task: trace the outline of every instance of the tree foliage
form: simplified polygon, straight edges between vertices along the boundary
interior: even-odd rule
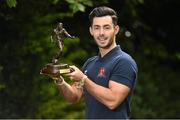
[[[121,45],[122,49],[132,55],[138,64],[139,70],[134,96],[132,100],[132,118],[179,118],[179,109],[180,105],[179,98],[179,65],[180,57],[178,28],[179,30],[179,14],[180,2],[177,0],[165,1],[159,0],[155,1],[147,0],[121,0],[123,1],[111,0],[94,1],[88,0],[29,0],[5,0],[0,2],[0,88],[0,118],[84,118],[84,104],[83,100],[75,105],[68,105],[59,94],[57,89],[52,80],[39,74],[39,70],[46,64],[50,62],[50,58],[56,54],[57,50],[54,44],[50,40],[50,36],[54,28],[58,22],[63,22],[65,27],[70,34],[77,37],[74,39],[65,39],[65,52],[61,62],[64,63],[74,64],[81,67],[84,61],[89,57],[96,54],[98,49],[89,34],[88,29],[88,13],[94,6],[105,5],[112,7],[118,12],[121,30],[118,36],[117,43]],[[65,79],[70,83],[69,79]]]

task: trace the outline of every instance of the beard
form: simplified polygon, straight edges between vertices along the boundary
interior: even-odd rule
[[[106,42],[107,40],[107,43],[103,44],[97,42],[99,41],[96,41],[96,45],[97,44],[99,48],[106,49],[110,48],[112,45],[114,40],[113,37],[109,38],[107,37],[103,37],[103,38],[105,41]],[[102,37],[99,37],[96,39],[100,39],[101,38],[102,39]]]

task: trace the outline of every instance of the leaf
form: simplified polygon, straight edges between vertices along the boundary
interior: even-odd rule
[[[92,8],[93,4],[92,1],[88,0],[82,0],[82,2],[84,5],[91,6]]]
[[[81,4],[77,4],[78,9],[83,12],[85,11],[85,6]]]
[[[11,8],[14,7],[16,7],[17,3],[17,1],[15,0],[6,0],[7,5]]]
[[[74,0],[66,0],[67,2],[71,4],[75,4],[77,2]]]
[[[59,1],[60,0],[53,0],[53,4],[57,4]]]

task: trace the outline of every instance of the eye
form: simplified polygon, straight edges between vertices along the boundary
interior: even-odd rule
[[[94,30],[99,30],[100,27],[98,26],[94,26]]]
[[[106,30],[110,30],[112,28],[109,26],[105,26],[104,29]]]

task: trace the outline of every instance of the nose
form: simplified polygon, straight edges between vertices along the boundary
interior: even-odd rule
[[[99,34],[102,35],[104,34],[104,29],[102,28],[99,30]]]

